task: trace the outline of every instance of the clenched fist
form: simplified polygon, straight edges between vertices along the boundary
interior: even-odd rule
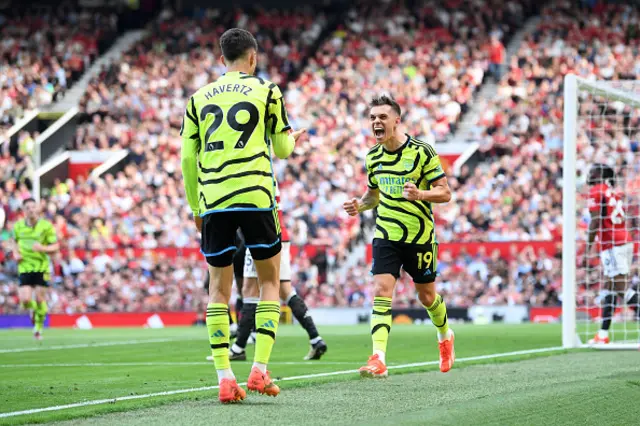
[[[359,214],[358,210],[360,206],[360,203],[358,199],[354,198],[352,200],[346,201],[343,205],[344,210],[351,216],[355,216]]]
[[[403,197],[408,200],[410,201],[414,201],[419,200],[419,191],[415,184],[411,182],[406,182],[403,189]]]

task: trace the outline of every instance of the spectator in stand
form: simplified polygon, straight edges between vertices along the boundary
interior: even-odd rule
[[[4,17],[0,30],[1,39],[0,50],[0,131],[7,130],[28,111],[41,107],[57,100],[72,83],[78,79],[99,53],[98,46],[102,47],[102,52],[108,45],[107,40],[112,41],[117,30],[118,17],[115,13],[101,10],[93,11],[74,7],[70,2],[64,2],[53,8],[42,8],[14,7],[9,17]]]

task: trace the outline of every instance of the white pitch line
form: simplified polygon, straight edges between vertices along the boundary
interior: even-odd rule
[[[208,365],[213,366],[212,361],[192,362],[181,362],[124,362],[102,363],[46,363],[34,364],[30,363],[18,364],[0,364],[0,368],[34,368],[57,367],[103,367],[126,366],[136,366],[140,367],[149,366],[183,366]],[[342,362],[320,361],[296,361],[292,362],[270,362],[270,365],[305,365],[309,366],[320,365],[355,365],[359,362]]]
[[[15,353],[50,350],[58,350],[84,348],[97,347],[124,345],[130,345],[152,343],[161,343],[177,341],[191,340],[193,339],[174,339],[164,338],[162,339],[134,340],[124,341],[117,341],[79,344],[69,345],[47,346],[35,346],[24,348],[0,349],[0,354],[5,353]]]
[[[138,395],[132,395],[114,398],[95,400],[76,403],[11,412],[0,413],[0,418],[4,418],[25,415],[76,408],[105,404],[109,403],[113,404],[122,401],[142,399],[180,394],[215,390],[220,387],[216,385],[196,388],[183,389],[153,393]],[[564,349],[561,347],[550,347],[548,348],[534,349],[493,354],[462,358],[457,358],[456,362],[461,363],[523,355],[559,351]],[[288,377],[273,381],[292,381],[358,373],[358,370],[343,370],[342,371],[328,372]],[[438,365],[439,361],[430,361],[426,362],[397,365],[387,367],[390,369],[401,369],[434,365]],[[246,383],[239,383],[245,387]]]

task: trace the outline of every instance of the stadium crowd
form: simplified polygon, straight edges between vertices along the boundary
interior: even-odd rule
[[[316,244],[333,248],[323,252],[324,259],[295,258],[296,284],[310,306],[357,305],[370,299],[367,265],[358,265],[343,276],[334,273],[354,242],[365,239],[373,215],[364,215],[364,221],[350,220],[339,209],[344,200],[361,193],[364,179],[362,166],[370,135],[365,102],[374,92],[387,91],[395,95],[403,107],[407,131],[431,143],[443,142],[455,130],[458,120],[474,101],[473,95],[488,73],[498,80],[498,95],[484,104],[472,139],[480,143],[481,164],[448,179],[454,195],[452,201],[436,210],[439,241],[512,241],[557,240],[561,234],[562,77],[570,70],[588,78],[622,78],[640,74],[637,46],[637,9],[624,6],[577,10],[569,0],[543,9],[541,23],[506,66],[502,66],[503,45],[528,16],[535,13],[535,1],[439,2],[427,1],[387,3],[375,8],[352,8],[345,23],[333,31],[304,68],[305,58],[331,18],[304,9],[283,16],[264,11],[250,14],[215,15],[217,26],[209,19],[181,19],[168,15],[151,29],[151,34],[93,81],[81,105],[86,118],[69,147],[73,149],[128,149],[130,164],[121,172],[101,179],[58,182],[42,203],[67,248],[97,249],[123,247],[193,246],[198,244],[184,199],[179,170],[180,125],[186,98],[198,87],[222,74],[216,40],[227,24],[246,25],[256,32],[262,47],[260,75],[286,86],[286,98],[293,127],[309,127],[309,135],[287,162],[275,162],[288,227],[295,245]],[[546,268],[558,260],[527,252],[506,263],[493,257],[441,259],[442,284],[454,306],[475,303],[556,303],[560,267]],[[585,132],[579,139],[581,167],[613,151],[638,152],[638,142],[617,134],[595,147]],[[16,216],[16,208],[28,192],[21,180],[13,179],[22,190],[0,192],[0,200],[10,223]],[[405,279],[398,290],[400,305],[415,303]],[[468,272],[471,264],[484,264],[479,273]],[[92,272],[91,282],[104,282],[101,274]],[[95,298],[111,300],[109,291]],[[136,288],[135,277],[128,272],[127,278]],[[287,23],[301,24],[297,33]],[[189,303],[202,303],[195,295]],[[4,158],[8,165],[15,159]]]
[[[118,15],[112,12],[94,11],[73,6],[66,1],[53,8],[34,7],[19,11],[15,9],[11,15],[0,15],[0,107],[0,131],[5,131],[27,112],[55,101],[80,77],[87,68],[108,46],[113,40],[118,28]]]
[[[103,251],[90,258],[81,258],[81,253],[72,250],[65,254],[54,254],[50,311],[55,313],[163,311],[205,310],[208,298],[202,286],[206,273],[200,255],[182,256],[170,259],[149,249],[137,258],[130,249],[122,253],[110,255]],[[489,254],[482,251],[473,257],[463,252],[454,257],[447,251],[442,252],[439,264],[441,293],[452,306],[466,307],[476,304],[517,304],[550,305],[557,304],[560,285],[560,260],[540,251],[536,253],[531,247],[507,261],[496,252]],[[372,299],[372,290],[365,264],[353,269],[345,276],[336,275],[328,278],[331,284],[320,284],[327,281],[327,275],[332,273],[325,262],[302,255],[302,260],[293,267],[293,283],[309,307],[352,306],[368,306]],[[8,283],[8,279],[16,270],[16,263],[9,259],[0,273],[0,314],[19,312],[17,287]],[[409,277],[403,276],[396,290],[395,306],[402,307],[420,306]]]

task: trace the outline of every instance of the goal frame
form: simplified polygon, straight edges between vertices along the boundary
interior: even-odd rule
[[[579,91],[584,91],[614,101],[619,101],[636,108],[640,108],[640,97],[633,93],[628,93],[618,89],[608,86],[602,82],[583,79],[573,74],[567,74],[564,79],[564,123],[563,136],[564,142],[563,155],[563,196],[562,279],[562,344],[564,348],[570,348],[591,347],[599,349],[626,349],[639,350],[639,343],[617,343],[589,345],[582,341],[577,331],[576,316],[577,312],[576,301],[577,288],[576,281],[577,264],[576,223],[576,212],[577,196],[576,185],[577,179],[576,154],[579,99]]]

